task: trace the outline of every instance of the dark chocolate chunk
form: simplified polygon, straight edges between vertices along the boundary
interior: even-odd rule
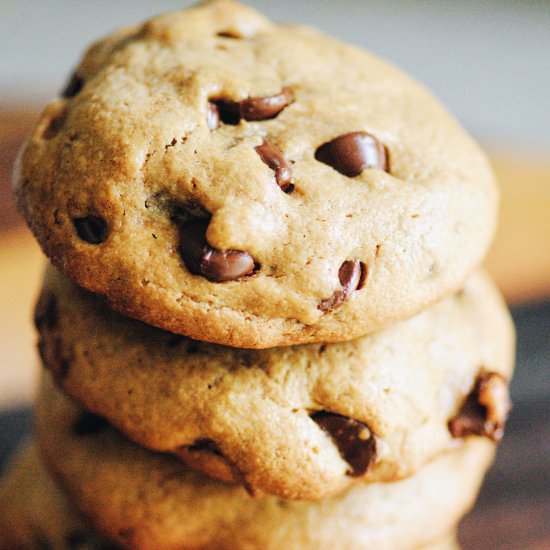
[[[71,98],[79,94],[82,89],[83,89],[84,85],[84,79],[80,77],[77,73],[73,73],[70,78],[66,86],[63,90],[61,94],[62,98]]]
[[[386,148],[377,138],[366,132],[351,132],[338,137],[320,146],[315,153],[315,158],[320,161],[330,166],[339,172],[347,176],[352,177],[359,175],[362,171],[368,168],[389,171],[389,163],[388,154]]]
[[[108,422],[102,417],[89,412],[82,412],[73,425],[73,433],[78,436],[84,436],[95,435],[106,429],[108,426]]]
[[[262,97],[250,97],[240,101],[234,101],[227,99],[219,99],[210,101],[218,107],[220,119],[226,124],[235,125],[242,119],[249,121],[260,121],[274,118],[286,107],[293,101],[293,94],[288,88],[284,88],[281,92],[272,96]]]
[[[287,193],[292,191],[294,187],[292,183],[292,171],[289,164],[280,150],[270,142],[264,140],[262,144],[256,147],[255,149],[261,159],[269,168],[275,172],[275,176],[277,183],[282,190]]]
[[[35,327],[39,330],[44,328],[47,329],[51,329],[56,326],[58,319],[57,299],[53,292],[47,290],[43,290],[40,295],[35,307],[34,314],[34,321]]]
[[[356,420],[337,414],[324,411],[319,411],[310,416],[322,429],[328,433],[335,443],[343,459],[350,465],[350,470],[346,474],[352,477],[359,477],[366,473],[376,458],[376,439],[365,424]]]
[[[339,281],[342,286],[342,290],[337,290],[328,298],[322,300],[317,308],[323,312],[332,311],[342,305],[352,292],[359,290],[364,286],[368,272],[367,266],[362,262],[356,259],[354,260],[347,260],[340,266],[339,273]]]
[[[235,250],[220,251],[213,248],[206,242],[206,233],[210,220],[202,219],[197,219],[184,224],[180,228],[180,242],[179,251],[186,266],[191,273],[203,276],[213,282],[233,281],[247,275],[251,274],[255,268],[254,260],[247,252]]]
[[[456,438],[463,438],[469,436],[482,436],[497,442],[502,439],[504,428],[510,408],[510,404],[507,383],[500,374],[482,370],[478,376],[472,390],[466,397],[459,411],[448,423],[448,427],[452,436]]]
[[[80,238],[90,244],[100,244],[106,240],[108,236],[108,230],[107,225],[104,219],[98,216],[92,215],[80,218],[74,218],[73,222],[77,233]]]

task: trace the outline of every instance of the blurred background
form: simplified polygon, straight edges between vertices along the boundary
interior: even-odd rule
[[[334,1],[278,0],[248,1],[275,20],[304,22],[367,48],[398,65],[428,86],[487,149],[501,183],[503,194],[500,231],[487,264],[511,305],[518,329],[518,371],[513,385],[514,413],[496,465],[488,479],[477,506],[463,524],[461,536],[465,549],[550,549],[550,297],[550,1],[508,0],[344,0]],[[32,394],[37,362],[30,319],[32,304],[37,294],[43,258],[16,212],[9,190],[9,174],[16,151],[43,104],[57,94],[86,44],[120,25],[137,22],[156,13],[192,4],[182,0],[94,0],[0,0],[0,265],[0,412],[0,460],[29,424],[28,407]]]

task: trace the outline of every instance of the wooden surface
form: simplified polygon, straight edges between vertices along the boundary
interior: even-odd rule
[[[474,512],[467,517],[461,529],[461,540],[466,550],[550,550],[550,421],[550,286],[550,164],[540,160],[500,153],[492,156],[503,192],[501,224],[498,237],[486,264],[514,309],[519,339],[518,369],[513,384],[515,408],[495,467],[490,473]],[[32,109],[14,113],[2,113],[0,108],[0,289],[0,409],[29,404],[38,363],[34,349],[35,336],[31,324],[31,309],[39,288],[39,283],[44,261],[38,247],[15,211],[8,184],[11,165],[20,141],[36,115]],[[0,447],[12,445],[10,437],[18,435],[16,416],[0,417]]]

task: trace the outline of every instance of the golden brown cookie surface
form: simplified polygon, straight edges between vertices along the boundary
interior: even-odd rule
[[[507,388],[513,362],[513,330],[508,314],[496,289],[482,273],[472,277],[461,291],[413,318],[379,332],[347,343],[283,347],[269,350],[242,350],[198,342],[152,328],[114,313],[97,297],[82,290],[52,268],[47,275],[35,318],[41,335],[40,348],[45,363],[61,387],[90,410],[105,417],[135,442],[152,449],[176,453],[188,464],[218,478],[244,483],[254,493],[264,492],[295,499],[319,498],[339,491],[357,482],[399,479],[416,471],[423,463],[441,451],[461,445],[465,436],[482,435],[499,440],[507,413]]]
[[[232,550],[253,548],[301,550],[358,549],[410,550],[430,544],[453,530],[460,518],[472,505],[482,478],[494,455],[494,444],[484,439],[472,439],[459,449],[443,454],[412,477],[401,482],[359,485],[334,497],[315,502],[292,502],[273,497],[252,498],[242,487],[212,480],[188,468],[173,457],[147,451],[129,442],[108,426],[94,425],[94,429],[83,430],[82,411],[46,381],[37,409],[38,439],[45,458],[70,497],[95,528],[125,547],[142,550],[155,549],[174,549]]]

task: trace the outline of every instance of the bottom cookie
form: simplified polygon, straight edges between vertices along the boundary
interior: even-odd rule
[[[0,550],[116,550],[120,548],[95,534],[88,528],[71,505],[61,489],[56,484],[41,462],[38,449],[31,443],[20,452],[6,476],[0,484]],[[430,545],[420,547],[416,550],[459,550],[454,531],[446,537]]]
[[[5,476],[0,481],[0,550],[117,550],[119,547],[94,534],[85,524],[41,462],[38,449],[33,443],[29,443],[19,452]]]
[[[359,485],[336,496],[315,502],[292,502],[273,497],[252,498],[241,486],[215,481],[185,466],[174,457],[147,451],[125,439],[102,419],[85,412],[56,389],[50,379],[45,379],[37,407],[37,434],[44,458],[74,503],[96,530],[127,549],[316,549],[363,549],[414,550],[445,537],[473,503],[483,476],[494,456],[494,445],[486,440],[472,439],[455,450],[440,456],[412,477],[398,482]]]

